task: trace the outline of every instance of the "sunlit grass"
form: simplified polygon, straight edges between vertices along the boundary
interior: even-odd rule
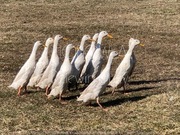
[[[92,134],[98,132],[102,134],[149,134],[180,134],[180,117],[179,113],[180,103],[180,97],[179,90],[180,86],[179,69],[180,50],[178,41],[179,37],[179,22],[178,1],[169,2],[163,1],[127,1],[109,0],[100,2],[95,0],[91,1],[85,0],[84,1],[46,0],[42,2],[34,0],[30,2],[18,0],[13,0],[5,1],[1,0],[0,11],[1,18],[0,35],[0,101],[0,133],[5,134],[9,133],[20,134],[56,134],[60,133],[69,134],[75,133],[80,134]],[[123,46],[126,52],[129,38],[132,37],[140,39],[145,45],[145,47],[136,47],[134,51],[137,58],[137,64],[134,73],[130,79],[127,92],[124,94],[118,90],[111,96],[111,89],[107,88],[105,93],[101,96],[100,100],[103,106],[107,108],[107,112],[100,109],[95,101],[89,106],[82,106],[75,100],[81,91],[66,92],[64,99],[69,103],[66,106],[59,103],[58,99],[48,101],[43,90],[39,91],[29,88],[29,93],[20,97],[16,96],[17,92],[7,87],[13,80],[16,74],[20,68],[27,59],[31,51],[33,44],[37,39],[43,42],[49,37],[53,37],[57,34],[62,34],[71,40],[66,42],[62,42],[58,49],[59,55],[61,52],[61,48],[69,43],[73,43],[75,45],[79,45],[81,39],[84,34],[88,34],[92,35],[103,30],[108,31],[114,38],[111,40],[104,38],[103,43],[104,66],[106,62],[109,48],[118,51]],[[120,58],[113,61],[112,70],[112,75],[120,62]],[[40,56],[42,49],[38,49],[38,57]]]

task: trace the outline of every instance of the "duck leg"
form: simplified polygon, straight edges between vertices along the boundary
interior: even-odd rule
[[[24,93],[28,93],[27,88],[28,90],[28,86],[26,86],[28,85],[24,86]]]
[[[18,89],[18,91],[17,95],[20,96],[21,94],[22,87],[21,85]]]
[[[112,93],[113,96],[115,92],[115,90],[117,88],[113,88]]]
[[[60,103],[66,105],[64,104],[69,104],[67,102],[62,99],[62,95],[60,93],[59,95],[59,99]]]
[[[112,93],[112,95],[114,95],[116,88],[120,88],[123,87],[123,92],[124,92],[126,88],[125,89],[126,82],[125,84],[125,79],[123,78],[121,82],[117,87],[113,88]]]
[[[49,86],[47,86],[46,89],[45,95],[47,96],[49,93]]]
[[[97,103],[100,107],[102,109],[105,111],[107,111],[107,109],[106,109],[101,105],[99,101],[99,97],[97,97],[96,100]]]
[[[39,91],[41,89],[38,87],[36,87],[36,90]]]
[[[127,81],[124,81],[123,86],[123,93],[126,94],[128,93],[126,93],[127,87]]]
[[[25,92],[26,94],[27,92],[27,84],[24,88]]]
[[[123,90],[125,94],[126,88],[126,84],[124,82],[123,86]]]

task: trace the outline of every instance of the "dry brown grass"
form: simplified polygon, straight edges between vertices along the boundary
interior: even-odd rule
[[[17,134],[32,134],[36,133],[41,134],[53,134],[64,133],[68,134],[75,133],[84,133],[88,134],[98,132],[102,134],[108,133],[111,134],[117,133],[122,134],[180,134],[180,96],[179,92],[180,84],[180,54],[179,56],[180,49],[179,44],[180,23],[179,8],[180,4],[178,0],[130,0],[108,0],[104,1],[100,0],[84,0],[80,1],[72,0],[42,0],[40,1],[34,0],[30,2],[26,0],[0,0],[0,60],[0,104],[0,134],[12,133]],[[68,105],[61,105],[57,100],[49,101],[44,97],[44,92],[40,92],[30,89],[31,93],[17,98],[16,91],[7,88],[14,78],[19,69],[29,56],[33,43],[37,40],[45,41],[49,36],[53,36],[59,33],[71,39],[70,41],[60,43],[64,46],[69,43],[79,44],[81,37],[85,34],[91,35],[102,30],[106,30],[114,36],[113,40],[104,39],[103,43],[105,55],[109,46],[114,50],[119,50],[123,44],[126,50],[129,37],[134,37],[139,39],[145,44],[145,48],[139,47],[135,48],[135,52],[138,62],[133,75],[130,80],[127,93],[123,94],[117,91],[114,96],[111,96],[109,87],[101,99],[102,105],[108,108],[108,113],[99,109],[95,102],[92,106],[77,106],[76,97],[80,92],[67,93],[67,97]],[[120,61],[113,62],[112,74]],[[37,56],[41,53],[40,49]]]

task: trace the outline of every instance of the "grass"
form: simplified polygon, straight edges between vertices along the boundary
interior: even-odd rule
[[[180,117],[179,113],[180,103],[180,96],[179,92],[180,84],[179,70],[180,65],[179,32],[180,27],[179,6],[180,3],[176,0],[166,1],[146,0],[124,0],[120,1],[116,0],[97,1],[93,0],[91,1],[85,0],[79,1],[71,0],[45,0],[39,1],[35,0],[31,1],[11,0],[0,0],[0,25],[0,100],[0,134],[56,134],[60,133],[69,134],[94,134],[98,132],[104,134],[180,134]],[[81,39],[84,34],[93,34],[102,30],[106,30],[114,36],[113,40],[103,39],[104,55],[105,56],[109,53],[109,48],[121,52],[122,46],[127,50],[127,44],[130,37],[139,38],[145,45],[145,47],[136,47],[134,51],[138,61],[133,76],[131,77],[127,92],[123,94],[117,91],[113,97],[110,93],[111,89],[107,88],[101,99],[102,105],[108,108],[108,112],[101,111],[95,102],[90,106],[81,106],[76,102],[76,98],[79,94],[79,91],[75,92],[68,92],[65,99],[69,102],[68,105],[61,105],[58,100],[48,101],[42,91],[29,90],[29,94],[17,97],[17,91],[6,88],[13,80],[18,71],[30,54],[33,43],[37,40],[45,41],[49,36],[53,37],[57,34],[61,34],[71,39],[66,42],[61,42],[61,47],[71,43],[78,45]],[[116,60],[112,66],[112,76],[120,61],[120,60]],[[40,56],[42,49],[38,49],[38,57]],[[107,57],[103,58],[106,62]],[[59,47],[59,53],[61,48]]]

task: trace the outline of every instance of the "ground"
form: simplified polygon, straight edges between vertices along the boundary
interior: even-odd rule
[[[42,1],[33,0],[30,2],[26,0],[0,0],[0,71],[0,131],[1,134],[56,134],[60,133],[69,134],[77,133],[86,134],[91,134],[99,132],[99,134],[176,134],[180,134],[180,95],[179,91],[180,87],[180,44],[179,40],[180,26],[180,12],[179,8],[180,4],[178,0],[104,0],[83,0],[79,1],[73,0],[40,0]],[[18,98],[17,91],[6,87],[11,84],[15,76],[28,57],[35,41],[39,40],[43,42],[49,37],[53,37],[58,33],[70,39],[67,41],[62,41],[59,50],[62,61],[63,59],[63,49],[69,42],[75,45],[79,45],[81,39],[84,34],[90,34],[91,36],[95,33],[105,30],[113,36],[113,39],[103,38],[103,46],[104,66],[111,50],[115,50],[123,55],[127,50],[130,37],[139,39],[145,46],[143,47],[137,46],[134,50],[137,60],[135,71],[130,79],[127,91],[124,93],[118,91],[111,95],[111,89],[108,87],[100,99],[103,106],[107,108],[107,112],[101,110],[95,102],[90,106],[80,106],[75,99],[79,95],[79,91],[66,93],[65,99],[69,103],[66,105],[61,105],[57,99],[48,101],[43,91],[38,91],[28,88],[29,93]],[[121,59],[114,59],[111,72],[112,77]],[[42,47],[38,51],[38,57],[41,55]],[[87,42],[86,46],[90,45]]]

